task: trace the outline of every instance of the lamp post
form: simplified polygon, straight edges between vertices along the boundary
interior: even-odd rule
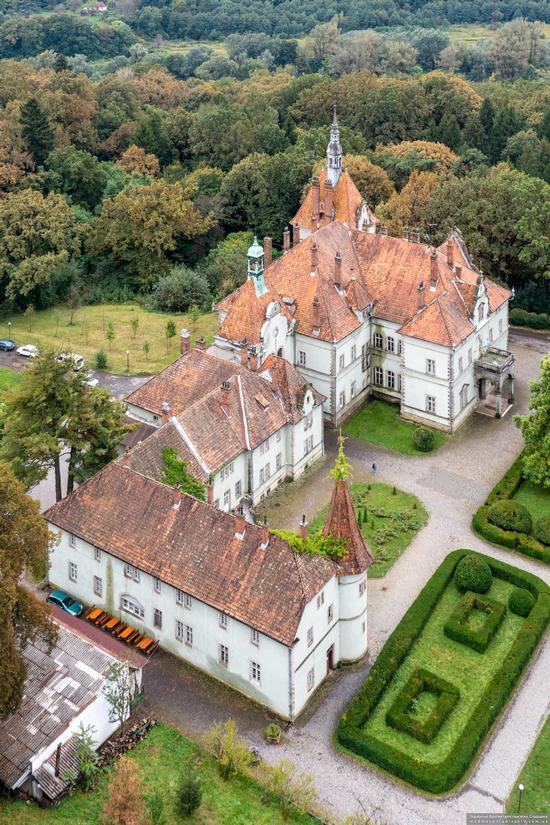
[[[8,321],[8,338],[11,339],[11,321]]]
[[[130,352],[128,351],[126,351],[126,365],[127,373],[129,373],[130,365]]]
[[[517,813],[519,816],[521,809],[522,797],[525,787],[521,782],[518,787],[519,792],[518,803]]]

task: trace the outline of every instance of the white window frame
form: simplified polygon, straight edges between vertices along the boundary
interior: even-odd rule
[[[180,606],[184,604],[184,592],[179,589],[176,589],[176,603]]]
[[[192,598],[190,594],[185,593],[184,596],[184,604],[186,609],[191,609],[192,607]]]
[[[94,594],[102,599],[103,596],[103,581],[101,577],[94,575],[93,580],[94,578]]]
[[[241,497],[242,493],[242,484],[241,480],[238,480],[235,484],[235,498],[238,499]]]
[[[76,546],[76,537],[74,534],[70,533],[69,534],[69,544],[71,548],[75,548]]]
[[[373,338],[373,347],[377,349],[382,349],[383,347],[383,337],[381,333],[374,333]]]
[[[314,668],[312,667],[307,673],[307,691],[309,692],[313,689],[315,682]]]
[[[359,584],[359,596],[361,597],[365,594],[366,590],[366,581],[364,578]]]
[[[261,682],[261,664],[251,660],[250,663],[250,680],[258,683],[259,685]]]
[[[435,375],[436,373],[436,364],[435,359],[427,358],[426,361],[426,373],[430,375]]]
[[[229,488],[228,490],[224,491],[223,498],[223,505],[225,509],[226,507],[230,510],[231,502],[231,492]]]
[[[77,582],[78,578],[78,567],[76,563],[72,561],[68,561],[68,572],[69,580],[73,582]]]
[[[153,577],[154,592],[158,594],[160,594],[162,589],[162,584],[160,579],[156,577]]]
[[[431,395],[426,395],[426,411],[429,413],[436,414],[436,397]]]
[[[185,633],[184,631],[185,625],[181,620],[176,619],[175,624],[175,637],[177,641],[182,642],[184,641],[184,637]]]
[[[311,647],[313,644],[313,627],[309,627],[307,631],[307,647]]]
[[[339,408],[342,409],[345,405],[346,401],[345,390],[342,390],[339,394]]]
[[[300,367],[301,366],[305,366],[306,364],[306,352],[304,351],[299,350],[298,353],[298,358]]]
[[[386,347],[388,352],[394,353],[395,351],[395,339],[391,336],[387,336],[386,341]]]
[[[374,368],[374,384],[377,386],[382,386],[383,384],[383,368],[378,366]]]
[[[463,358],[461,357],[459,357],[458,362],[458,368],[459,374],[462,373],[463,369]]]
[[[342,352],[339,357],[339,369],[342,370],[345,368],[345,356]]]
[[[396,385],[395,376],[395,372],[391,370],[387,370],[386,373],[386,380],[387,388],[393,390],[395,390],[395,383]]]
[[[101,560],[101,549],[98,547],[94,547],[94,557],[95,561],[100,562]]]
[[[251,628],[251,640],[250,638],[251,644],[252,644],[258,647],[260,643],[260,633],[257,629],[253,628]]]
[[[144,619],[144,609],[142,605],[132,596],[128,594],[122,594],[121,599],[121,609],[130,614],[140,619]]]
[[[355,397],[356,393],[356,383],[354,380],[351,384],[350,390],[350,394],[352,399]]]
[[[282,467],[282,453],[278,453],[276,457],[276,470],[279,471]]]
[[[189,647],[193,647],[193,630],[192,626],[186,624],[185,627],[185,644]]]
[[[330,604],[327,609],[327,623],[329,624],[333,621],[334,615],[334,613],[333,604]]]
[[[356,345],[352,345],[351,350],[351,360],[352,362],[356,359],[357,355],[357,349]]]
[[[219,626],[224,629],[227,629],[228,625],[228,615],[222,611],[218,611],[218,618]]]
[[[153,613],[153,626],[158,629],[162,631],[163,617],[162,611],[158,608],[154,608]]]
[[[225,667],[228,667],[229,663],[229,650],[227,645],[220,643],[218,645],[218,662]]]

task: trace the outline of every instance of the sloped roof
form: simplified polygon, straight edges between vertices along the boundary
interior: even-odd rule
[[[334,211],[334,220],[345,224],[352,229],[357,228],[357,219],[359,210],[364,200],[348,172],[343,170],[337,183],[333,190],[332,200]],[[317,226],[312,227],[313,200],[313,194],[310,186],[296,214],[290,223],[294,225],[298,223],[302,227],[316,230],[332,220],[332,215],[321,215]],[[326,168],[323,168],[319,175],[320,185],[320,202],[326,206],[326,198],[325,187],[327,176]],[[369,213],[371,218],[373,214]]]
[[[260,340],[260,332],[266,317],[266,312],[269,306],[273,302],[277,303],[281,311],[288,315],[286,308],[278,296],[268,287],[266,292],[258,297],[253,283],[249,277],[246,282],[217,305],[217,309],[226,309],[229,313],[219,326],[217,335],[230,341],[245,341],[249,344],[258,344]]]
[[[125,454],[124,460],[133,470],[157,480],[161,480],[164,468],[163,453],[166,448],[174,449],[180,459],[186,462],[189,473],[204,484],[208,483],[209,475],[193,454],[172,422],[168,422],[152,434],[146,441],[137,444]]]
[[[373,558],[359,530],[347,482],[339,478],[335,484],[327,516],[323,530],[323,536],[331,536],[344,540],[347,552],[339,561],[340,568],[345,575],[363,574],[373,562]]]
[[[135,472],[119,460],[112,462],[68,496],[57,503],[44,514],[48,521],[202,601],[288,646],[294,642],[304,606],[337,572],[337,565],[325,558],[294,553],[288,544],[277,536],[269,535],[268,547],[263,550],[267,536],[266,528],[245,524],[243,520]]]
[[[269,381],[279,391],[288,414],[292,423],[296,423],[303,418],[302,407],[306,391],[310,390],[313,396],[315,405],[321,405],[326,398],[319,392],[285,359],[270,354],[262,365],[260,376]]]

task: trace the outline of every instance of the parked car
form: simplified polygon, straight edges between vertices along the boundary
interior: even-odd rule
[[[34,358],[38,356],[39,352],[36,346],[31,344],[27,345],[24,345],[16,349],[17,354],[21,356],[30,358]]]
[[[15,349],[16,348],[16,344],[13,340],[9,339],[0,339],[0,350],[7,351],[11,351]]]
[[[84,359],[81,355],[74,353],[61,353],[57,358],[57,360],[63,362],[68,361],[72,361],[74,366],[74,370],[77,371],[81,370],[84,366]]]
[[[93,372],[89,371],[87,375],[85,382],[88,386],[92,387],[96,387],[99,383],[98,379],[94,376]]]
[[[65,592],[55,589],[57,590],[52,590],[46,600],[74,616],[79,616],[83,611],[83,605]]]

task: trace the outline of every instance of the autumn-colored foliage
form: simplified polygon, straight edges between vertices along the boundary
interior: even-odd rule
[[[457,155],[443,143],[418,140],[416,141],[404,141],[398,144],[386,146],[378,146],[376,152],[379,154],[391,155],[398,158],[404,158],[410,153],[414,153],[422,158],[436,161],[436,171],[448,172],[458,159]]]
[[[108,785],[108,795],[102,810],[102,825],[151,825],[151,815],[144,796],[142,773],[134,761],[129,756],[123,756],[119,761],[115,771]]]
[[[160,166],[158,159],[153,153],[146,153],[144,149],[136,146],[132,144],[121,156],[117,162],[120,167],[129,173],[135,172],[148,177],[155,177],[159,174]]]

